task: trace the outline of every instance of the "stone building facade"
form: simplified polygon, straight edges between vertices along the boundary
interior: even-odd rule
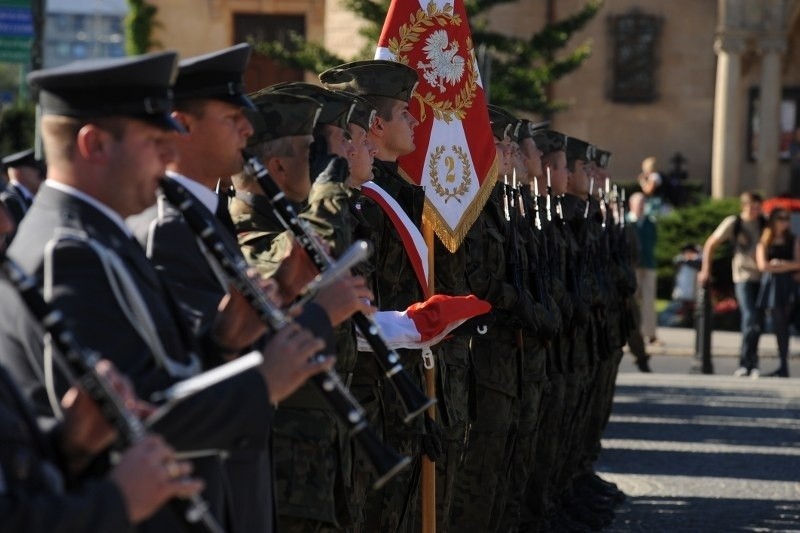
[[[612,170],[617,180],[634,180],[644,156],[656,156],[662,173],[668,172],[673,154],[682,154],[689,177],[717,197],[735,195],[744,189],[757,188],[770,195],[790,189],[788,164],[783,158],[800,112],[800,0],[606,0],[601,12],[567,45],[573,47],[590,40],[594,52],[582,67],[554,85],[551,96],[569,106],[553,118],[554,127],[576,137],[587,139],[613,152]],[[357,53],[364,45],[357,32],[358,20],[342,8],[340,0],[149,0],[158,7],[161,27],[156,36],[165,48],[177,49],[184,56],[201,54],[245,39],[248,35],[285,37],[288,27],[348,58]],[[512,35],[529,36],[546,22],[548,5],[556,19],[579,10],[586,0],[522,0],[493,9],[487,18],[490,27]],[[247,85],[253,89],[285,79],[302,79],[302,73],[278,67],[262,57],[257,59],[248,74]]]

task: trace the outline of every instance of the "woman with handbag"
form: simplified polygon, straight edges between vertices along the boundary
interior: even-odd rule
[[[795,303],[795,275],[800,269],[800,242],[790,231],[790,212],[781,208],[776,208],[770,214],[767,225],[764,229],[756,249],[757,266],[763,273],[757,306],[762,312],[766,310],[770,313],[777,341],[780,361],[780,367],[767,375],[773,377],[789,377],[788,358],[789,332],[791,314]]]

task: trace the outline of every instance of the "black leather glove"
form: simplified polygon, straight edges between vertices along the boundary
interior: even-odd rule
[[[343,183],[349,174],[349,164],[347,160],[339,156],[333,155],[329,160],[327,165],[320,175],[316,178],[315,182],[320,183]]]
[[[442,426],[426,413],[424,415],[425,431],[427,432],[421,436],[421,445],[423,453],[434,463],[443,453],[443,444],[442,446],[443,433]]]

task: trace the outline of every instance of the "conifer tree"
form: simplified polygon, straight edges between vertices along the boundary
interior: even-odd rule
[[[565,106],[561,103],[548,101],[547,89],[550,84],[577,69],[591,53],[591,43],[585,42],[573,49],[562,52],[573,35],[587,24],[601,9],[604,0],[588,0],[579,11],[549,25],[528,37],[513,37],[488,29],[487,10],[498,5],[512,3],[513,0],[465,0],[465,6],[470,22],[476,53],[483,45],[490,56],[491,71],[485,72],[486,61],[481,62],[483,79],[489,78],[488,91],[491,102],[513,111],[532,113],[547,117]],[[356,57],[343,58],[332,53],[319,44],[306,41],[301,35],[293,34],[288,43],[270,42],[253,42],[255,50],[294,68],[316,73],[349,61],[372,58],[389,5],[391,0],[344,0],[344,6],[367,22],[358,32],[366,41],[365,47]]]

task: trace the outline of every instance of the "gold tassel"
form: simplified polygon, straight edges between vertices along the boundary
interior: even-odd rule
[[[431,225],[439,238],[448,250],[453,253],[458,249],[473,224],[477,219],[491,194],[497,179],[498,167],[498,161],[496,156],[487,175],[476,195],[465,211],[457,227],[451,230],[449,226],[442,219],[426,197],[423,213],[423,223]]]

